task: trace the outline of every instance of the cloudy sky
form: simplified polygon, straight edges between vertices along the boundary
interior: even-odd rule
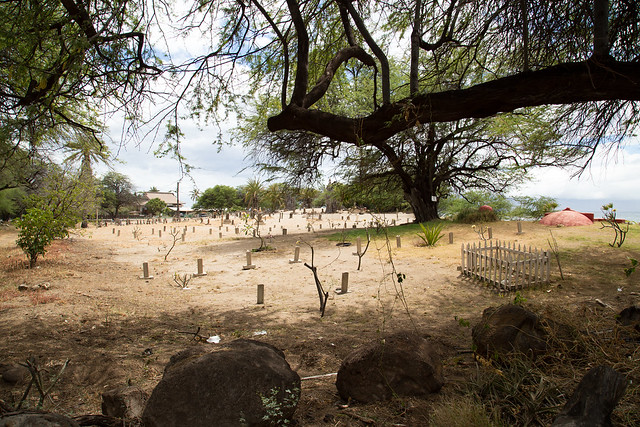
[[[189,196],[195,185],[200,191],[220,184],[234,186],[244,185],[250,179],[257,176],[245,159],[245,154],[242,147],[225,145],[218,152],[217,132],[211,129],[201,131],[194,126],[185,130],[185,141],[182,146],[187,162],[195,167],[191,174],[193,181],[187,177],[181,179],[180,166],[174,159],[156,157],[153,153],[158,144],[151,141],[144,141],[139,147],[132,144],[125,144],[118,152],[117,161],[113,163],[113,169],[128,176],[135,186],[137,191],[145,191],[155,186],[162,191],[176,191],[176,183],[180,180],[180,199],[189,206],[193,203]],[[573,172],[551,168],[533,171],[531,180],[511,194],[537,196],[548,196],[563,200],[570,199],[593,200],[595,208],[611,201],[615,202],[626,201],[637,203],[637,210],[640,211],[640,139],[636,138],[627,142],[624,148],[605,156],[601,154],[595,158],[590,167],[580,177],[572,177]],[[119,134],[117,127],[112,127],[112,138]],[[97,174],[104,174],[108,170],[103,167],[97,170]],[[117,148],[113,147],[115,153]]]
[[[640,210],[640,139],[636,138],[627,140],[625,146],[617,151],[606,154],[600,151],[591,164],[580,176],[573,176],[576,171],[568,171],[555,168],[537,170],[533,174],[533,180],[520,188],[517,193],[528,195],[543,195],[563,199],[608,200],[625,200],[638,202],[638,210]]]

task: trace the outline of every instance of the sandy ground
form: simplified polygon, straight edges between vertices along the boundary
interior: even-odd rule
[[[478,234],[467,225],[449,225],[437,248],[420,247],[417,235],[403,234],[398,248],[395,233],[387,239],[375,234],[358,272],[355,240],[343,248],[325,237],[338,231],[374,220],[405,225],[413,216],[402,214],[371,217],[367,214],[342,213],[322,216],[287,212],[264,218],[259,230],[273,250],[250,254],[253,268],[246,269],[247,251],[259,247],[260,239],[245,235],[243,219],[231,216],[228,221],[210,218],[164,223],[113,225],[74,231],[69,239],[56,242],[34,270],[23,269],[24,256],[15,246],[16,231],[6,227],[0,231],[0,277],[0,363],[17,363],[32,355],[52,373],[68,359],[72,360],[46,405],[47,409],[74,415],[100,412],[100,394],[111,387],[133,384],[151,392],[171,355],[190,345],[212,345],[193,340],[196,330],[203,337],[219,336],[222,343],[239,337],[260,339],[284,350],[289,364],[303,377],[335,373],[344,357],[360,345],[385,333],[405,329],[415,329],[441,342],[448,383],[442,394],[452,393],[467,381],[464,371],[472,365],[471,356],[464,356],[471,347],[469,328],[461,327],[458,320],[478,321],[484,308],[509,301],[513,295],[501,295],[459,275],[461,243],[478,242]],[[551,284],[523,293],[530,301],[540,304],[591,304],[597,297],[616,308],[640,303],[638,277],[601,280],[601,275],[611,275],[611,267],[622,270],[629,256],[638,256],[638,235],[631,235],[626,252],[613,252],[606,246],[610,233],[595,226],[553,229],[561,248],[593,258],[593,262],[563,268],[567,280],[559,281],[557,268],[553,268]],[[295,419],[302,425],[324,425],[339,412],[333,376],[303,381],[303,397]],[[524,223],[524,234],[518,235],[515,222],[491,223],[493,237],[548,249],[549,229],[534,223]],[[414,400],[402,416],[411,425],[426,423],[432,398]],[[312,249],[320,280],[329,294],[325,317],[320,317],[318,295],[310,269],[304,263],[312,264]],[[25,386],[0,384],[0,398],[8,402],[18,401]],[[393,406],[365,409],[393,422],[398,416]],[[205,275],[190,278],[185,290],[173,279],[197,273],[197,260],[201,258]],[[19,284],[49,286],[47,291],[17,291]],[[349,273],[347,294],[339,293],[344,272]],[[264,285],[264,304],[257,304],[257,285]],[[178,229],[176,245],[169,254],[173,229]],[[296,246],[300,246],[300,262],[291,264]],[[148,263],[151,278],[143,279],[143,263]],[[588,242],[599,249],[581,252]],[[398,272],[406,277],[401,284],[394,278]],[[352,416],[341,424],[359,423]],[[448,233],[453,231],[454,243],[449,245]],[[598,269],[605,256],[610,262]]]

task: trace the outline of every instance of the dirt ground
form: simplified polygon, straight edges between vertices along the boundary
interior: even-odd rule
[[[193,340],[196,330],[204,338],[217,335],[223,343],[241,337],[265,341],[283,350],[290,365],[303,378],[302,397],[295,417],[299,425],[361,425],[370,421],[380,425],[427,425],[433,404],[461,392],[478,366],[471,353],[471,330],[464,323],[476,324],[485,308],[513,301],[513,295],[500,294],[460,275],[460,244],[478,241],[478,235],[469,225],[449,224],[445,230],[446,235],[435,248],[422,247],[417,236],[394,227],[388,240],[375,235],[358,271],[354,240],[345,248],[326,237],[354,224],[360,227],[371,217],[346,213],[310,217],[299,213],[290,218],[288,213],[266,218],[260,230],[274,250],[252,254],[253,269],[244,269],[247,251],[258,246],[260,240],[244,235],[242,221],[232,216],[233,224],[207,218],[171,223],[112,225],[74,230],[69,239],[56,241],[34,269],[24,269],[25,257],[15,244],[17,232],[9,226],[0,228],[0,363],[19,363],[34,355],[51,376],[69,359],[69,365],[45,405],[45,409],[73,416],[100,413],[101,392],[130,383],[151,393],[171,355],[192,345],[216,346]],[[587,309],[617,311],[640,302],[640,272],[626,279],[623,269],[640,256],[640,230],[634,225],[623,248],[609,248],[612,231],[597,226],[552,228],[560,250],[565,279],[561,281],[556,263],[552,265],[550,285],[520,292],[529,304],[542,310],[556,308],[576,317]],[[336,373],[343,358],[360,345],[387,333],[410,329],[429,336],[441,345],[446,383],[440,394],[369,405],[340,405],[333,375],[307,380],[311,376]],[[523,234],[517,234],[516,222],[489,223],[494,238],[549,250],[550,229],[533,222],[523,222]],[[324,317],[320,317],[318,296],[311,271],[301,263],[290,263],[299,244],[301,261],[311,264],[311,246],[320,279],[330,294]],[[11,405],[20,400],[26,384],[10,385],[0,381],[0,398]],[[197,259],[202,259],[205,275],[192,278],[184,290],[173,279],[197,272]],[[173,241],[172,228],[186,229],[184,242],[180,237],[165,260]],[[342,272],[349,272],[349,293],[339,294]],[[411,215],[393,214],[384,219],[402,224],[411,220]],[[20,285],[46,285],[49,289],[18,291]],[[264,284],[264,304],[257,304],[257,287]],[[143,262],[147,262],[152,279],[141,278]],[[393,279],[398,272],[406,276],[401,285]],[[448,233],[453,231],[454,243],[448,243]],[[396,234],[401,235],[401,247],[397,247]],[[603,308],[596,299],[611,307]]]

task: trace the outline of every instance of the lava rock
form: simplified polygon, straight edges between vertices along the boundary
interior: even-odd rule
[[[439,391],[444,383],[441,362],[433,345],[429,340],[415,334],[403,332],[389,336],[381,340],[377,340],[353,352],[346,357],[338,372],[336,384],[339,393],[342,399],[347,400],[353,399],[365,403],[369,402],[387,400],[395,395],[410,396],[419,396]]]
[[[146,427],[163,426],[221,426],[244,425],[266,426],[284,423],[293,417],[300,395],[300,377],[290,367],[281,351],[268,344],[251,340],[236,340],[212,352],[205,352],[201,346],[184,351],[173,356],[166,368],[162,379],[151,394],[143,414],[143,422]]]

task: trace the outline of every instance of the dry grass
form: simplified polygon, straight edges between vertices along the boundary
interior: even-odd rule
[[[48,291],[42,290],[29,291],[28,295],[30,300],[33,305],[46,304],[55,302],[61,300],[57,295],[49,293]]]
[[[617,325],[615,321],[615,312],[592,305],[582,307],[581,316],[570,315],[560,307],[551,308],[529,307],[535,311],[542,312],[545,317],[570,327],[560,328],[547,327],[549,352],[534,361],[522,355],[515,355],[497,365],[485,361],[485,366],[481,368],[469,391],[477,400],[482,402],[490,419],[499,420],[498,424],[511,425],[549,425],[555,418],[588,370],[599,365],[607,365],[626,376],[628,385],[625,393],[613,412],[612,419],[615,425],[640,425],[640,346],[640,334],[635,330]],[[567,329],[576,331],[568,340]]]
[[[430,426],[437,427],[490,427],[499,425],[501,424],[490,419],[485,406],[470,396],[458,397],[456,396],[445,400],[433,406],[433,412],[430,418]]]

